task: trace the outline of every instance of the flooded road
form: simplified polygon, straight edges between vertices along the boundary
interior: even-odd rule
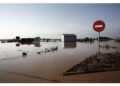
[[[120,72],[119,70],[103,72],[99,72],[87,74],[80,74],[67,76],[63,76],[63,73],[75,65],[83,61],[90,56],[94,55],[94,54],[98,53],[98,44],[97,42],[91,43],[86,43],[76,42],[72,43],[54,42],[40,42],[40,44],[19,44],[21,45],[14,43],[0,43],[0,48],[1,46],[0,53],[0,82],[43,82],[48,83],[46,82],[55,83],[70,82],[68,83],[77,82],[120,82],[119,74]],[[102,42],[100,43],[102,47],[100,49],[101,53],[111,53],[115,52],[119,53],[119,50],[120,44],[113,41],[109,41],[105,42]],[[107,45],[111,46],[113,47],[103,47]],[[25,56],[21,53],[25,52],[26,54]]]

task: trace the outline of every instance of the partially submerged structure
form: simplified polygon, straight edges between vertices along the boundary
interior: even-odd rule
[[[74,34],[63,34],[61,38],[61,41],[64,42],[76,42],[76,35]]]
[[[21,43],[33,43],[40,42],[40,37],[28,38],[22,38],[20,39],[19,37],[19,40],[17,36],[16,39],[16,40]]]

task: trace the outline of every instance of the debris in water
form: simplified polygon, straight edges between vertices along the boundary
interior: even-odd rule
[[[16,44],[16,47],[19,47],[20,45],[21,44]]]
[[[41,52],[37,52],[37,54],[41,54]]]
[[[27,56],[27,53],[26,52],[22,52],[22,56]]]

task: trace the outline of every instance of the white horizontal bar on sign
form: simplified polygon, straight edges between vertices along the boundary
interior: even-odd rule
[[[96,29],[97,28],[103,27],[103,25],[95,25]]]

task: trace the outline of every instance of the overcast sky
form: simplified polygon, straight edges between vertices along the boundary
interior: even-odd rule
[[[41,37],[60,38],[63,33],[73,33],[77,35],[77,38],[92,37],[97,37],[98,35],[98,33],[94,31],[92,27],[93,23],[97,20],[102,20],[106,23],[106,27],[104,31],[100,34],[103,36],[116,37],[120,37],[120,4],[41,4],[43,3],[39,4],[22,4],[18,3],[20,4],[0,4],[0,39],[9,38],[14,38],[15,36],[28,37],[40,36]]]

